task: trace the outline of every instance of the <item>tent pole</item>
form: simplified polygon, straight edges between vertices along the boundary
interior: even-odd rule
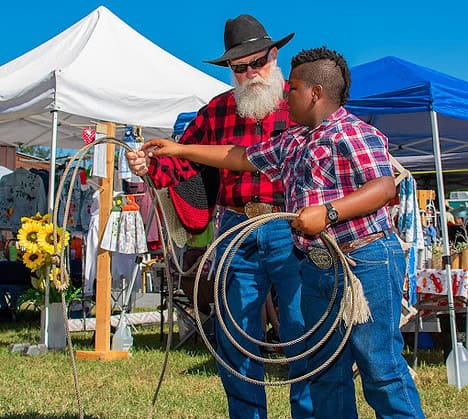
[[[451,334],[452,348],[454,356],[456,384],[458,390],[462,390],[460,373],[458,351],[456,350],[457,344],[457,335],[455,313],[453,290],[452,285],[451,262],[447,223],[446,222],[445,197],[441,157],[437,113],[431,109],[430,111],[433,141],[433,148],[435,161],[439,209],[440,213],[440,223],[443,245],[443,259],[445,262],[445,269],[447,281],[448,308],[449,312]]]
[[[54,206],[55,184],[56,151],[58,127],[58,111],[56,110],[51,111],[52,117],[52,121],[51,152],[49,167],[48,204],[48,212],[52,220]],[[45,281],[45,290],[44,307],[41,311],[41,343],[48,345],[49,343],[49,299],[50,285],[49,281]]]

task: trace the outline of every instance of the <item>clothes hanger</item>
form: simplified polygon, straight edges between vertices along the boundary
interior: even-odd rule
[[[140,209],[139,205],[135,202],[135,198],[134,195],[126,195],[126,204],[122,206],[122,211],[137,211]]]
[[[397,159],[390,155],[390,160],[395,169],[397,170],[399,174],[395,180],[395,185],[399,185],[404,178],[408,177],[411,173],[400,164]]]

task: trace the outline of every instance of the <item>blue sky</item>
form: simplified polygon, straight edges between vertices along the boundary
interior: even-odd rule
[[[140,33],[172,54],[205,72],[226,82],[230,82],[230,70],[203,63],[203,60],[218,58],[224,52],[223,35],[225,21],[242,13],[252,14],[262,22],[273,39],[277,40],[292,32],[297,35],[281,50],[279,61],[284,73],[288,77],[290,58],[303,48],[311,48],[325,45],[343,54],[351,67],[389,55],[394,55],[420,65],[426,66],[468,81],[468,32],[467,28],[468,0],[439,1],[427,0],[394,0],[390,2],[359,0],[352,2],[338,0],[331,2],[309,0],[286,2],[256,0],[248,2],[237,1],[135,0],[51,0],[47,1],[29,0],[4,0],[1,7],[2,21],[0,28],[0,66],[37,46],[69,27],[102,4]],[[122,57],[122,65],[138,64],[138,57]]]

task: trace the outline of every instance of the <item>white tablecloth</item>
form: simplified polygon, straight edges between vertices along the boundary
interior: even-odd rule
[[[417,292],[423,294],[448,295],[447,280],[447,273],[445,270],[429,269],[425,269],[417,271]],[[453,269],[451,272],[453,281],[452,288],[454,297],[463,297],[468,298],[468,270],[458,269]]]

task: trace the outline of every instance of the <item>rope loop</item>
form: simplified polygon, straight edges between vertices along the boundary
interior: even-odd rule
[[[238,378],[247,382],[255,384],[269,386],[290,385],[309,378],[319,373],[328,367],[337,357],[349,338],[352,329],[355,324],[367,321],[368,317],[364,313],[368,311],[367,303],[362,295],[362,288],[360,282],[352,273],[348,260],[336,243],[328,233],[322,231],[321,236],[325,243],[333,249],[335,278],[333,293],[328,306],[317,323],[313,326],[300,337],[291,341],[277,344],[272,344],[260,341],[250,336],[237,324],[230,311],[226,295],[226,286],[228,269],[235,253],[242,243],[253,230],[274,219],[294,219],[298,215],[293,213],[275,213],[256,216],[238,224],[219,236],[208,248],[202,258],[198,267],[194,285],[194,315],[200,335],[205,344],[218,363]],[[240,230],[234,238],[229,243],[219,261],[214,281],[214,303],[217,319],[222,330],[235,348],[250,358],[261,362],[274,364],[292,362],[310,356],[323,346],[342,322],[346,325],[346,330],[340,343],[333,354],[318,367],[300,376],[285,380],[275,381],[260,380],[242,375],[219,356],[207,337],[202,325],[198,309],[198,288],[204,264],[219,243],[238,230]],[[219,295],[220,283],[222,299],[226,313],[233,325],[245,338],[259,345],[274,347],[283,347],[296,344],[312,335],[323,323],[330,313],[337,296],[338,284],[338,261],[341,265],[343,273],[343,284],[344,290],[338,312],[330,328],[316,344],[296,356],[281,358],[269,358],[258,356],[239,345],[227,328],[220,309]],[[363,304],[364,308],[358,307],[357,302]]]

